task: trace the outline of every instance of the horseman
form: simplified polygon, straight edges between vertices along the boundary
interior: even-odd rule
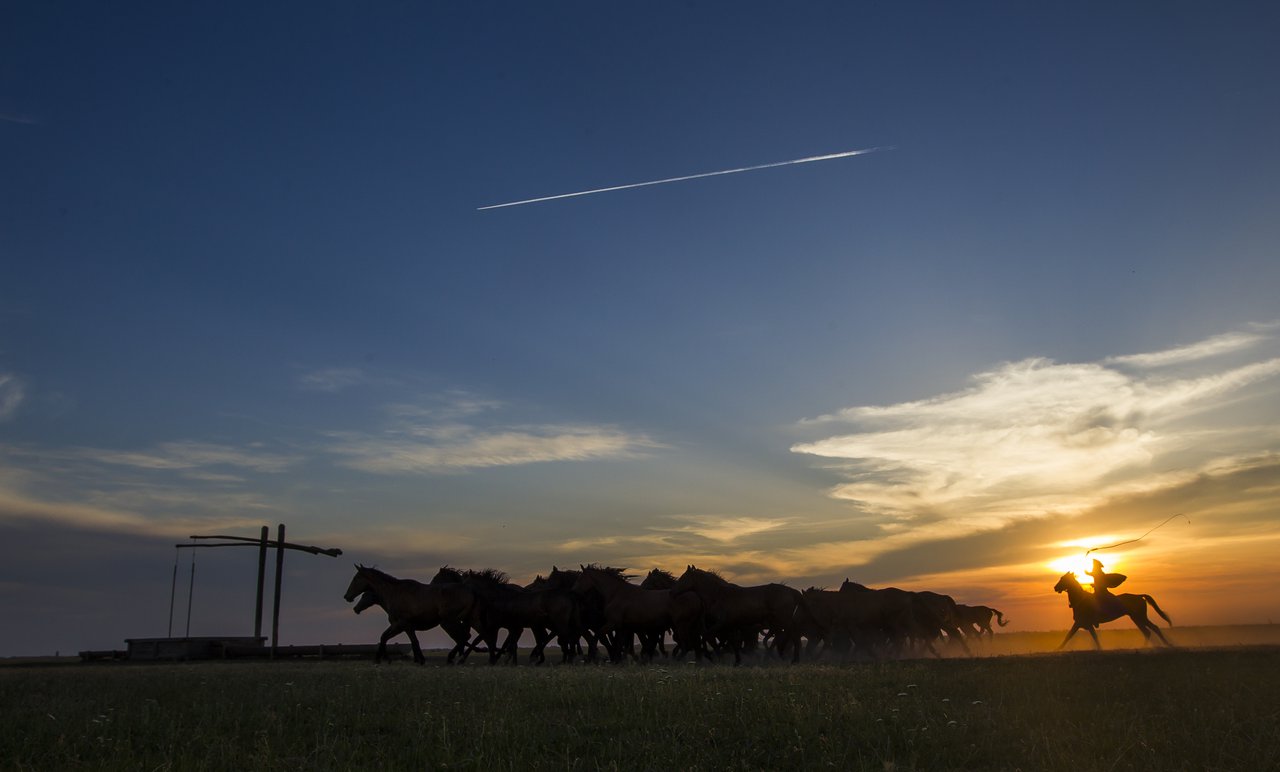
[[[1095,602],[1099,611],[1106,613],[1110,611],[1120,611],[1117,599],[1109,590],[1118,586],[1126,580],[1126,575],[1115,573],[1106,573],[1102,564],[1098,559],[1093,559],[1092,568],[1087,574],[1093,578],[1093,593]]]

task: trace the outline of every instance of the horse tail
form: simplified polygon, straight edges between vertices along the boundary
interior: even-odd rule
[[[1004,618],[1002,612],[996,609],[991,609],[994,613],[997,618],[998,625],[1002,627],[1007,626],[1008,622]]]
[[[1173,624],[1171,618],[1160,608],[1153,597],[1148,594],[1142,594],[1140,595],[1171,627]]]

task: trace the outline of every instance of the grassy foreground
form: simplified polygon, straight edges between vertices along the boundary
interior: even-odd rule
[[[406,663],[307,662],[15,667],[0,669],[0,764],[6,769],[238,770],[467,768],[472,769],[806,769],[1153,770],[1280,770],[1280,649],[1260,648],[1068,654],[872,664],[745,667],[674,665],[647,667],[419,667]]]

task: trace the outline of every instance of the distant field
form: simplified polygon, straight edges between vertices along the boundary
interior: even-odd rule
[[[256,769],[778,769],[782,768],[1040,770],[1280,770],[1280,646],[1241,647],[918,660],[869,664],[732,667],[695,665],[530,667],[375,665],[368,662],[220,662],[156,665],[34,665],[0,669],[0,763],[5,769],[237,770]]]

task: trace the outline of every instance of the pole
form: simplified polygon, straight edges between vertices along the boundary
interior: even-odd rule
[[[186,626],[186,637],[190,638],[190,626],[194,585],[195,565],[195,553],[192,552],[191,568],[190,572],[189,591]]]
[[[256,590],[256,602],[254,616],[254,638],[261,638],[265,571],[269,528],[265,524],[261,529],[258,562],[258,566]]]
[[[274,597],[271,654],[271,658],[275,660],[279,639],[279,615],[281,599],[281,590],[285,543],[285,526],[282,522],[278,528]]]
[[[178,565],[180,558],[180,550],[175,547],[175,562],[172,573],[171,596],[171,600],[169,612],[169,619],[167,637],[172,637],[172,628],[174,607],[176,592],[176,580],[178,569]]]

